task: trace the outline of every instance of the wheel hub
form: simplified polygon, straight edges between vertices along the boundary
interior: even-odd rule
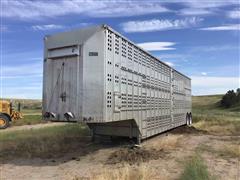
[[[4,126],[6,122],[5,121],[3,118],[0,118],[0,126]]]

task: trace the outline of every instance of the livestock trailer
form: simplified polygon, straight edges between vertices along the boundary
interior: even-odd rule
[[[117,32],[107,25],[100,25],[100,26],[85,28],[69,32],[64,32],[44,37],[44,62],[43,85],[43,115],[46,120],[74,122],[85,122],[91,130],[93,135],[126,136],[132,138],[137,138],[138,142],[141,140],[173,128],[183,125],[187,123],[191,113],[191,79],[158,59]]]

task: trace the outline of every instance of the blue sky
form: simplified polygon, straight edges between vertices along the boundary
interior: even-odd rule
[[[40,99],[42,96],[42,73],[43,51],[43,37],[48,34],[52,34],[79,28],[101,24],[107,24],[125,36],[165,62],[192,78],[192,95],[220,94],[230,89],[235,89],[240,86],[240,6],[238,0],[207,0],[200,1],[196,0],[175,0],[169,1],[165,0],[159,1],[97,1],[87,0],[83,1],[79,0],[44,0],[1,0],[1,24],[0,28],[1,34],[1,65],[0,69],[1,75],[1,97],[20,98],[33,98]]]

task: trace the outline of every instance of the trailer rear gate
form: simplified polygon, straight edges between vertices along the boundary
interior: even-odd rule
[[[46,119],[57,121],[85,121],[92,130],[94,134],[103,135],[136,137],[139,139],[143,139],[170,129],[186,124],[186,115],[191,112],[191,80],[186,76],[151,55],[118,33],[108,26],[104,25],[102,26],[92,27],[45,37],[44,69],[43,88],[43,114]]]

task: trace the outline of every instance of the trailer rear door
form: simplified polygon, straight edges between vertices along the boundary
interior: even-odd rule
[[[65,121],[63,120],[71,121],[75,121],[78,114],[78,88],[79,84],[78,75],[78,67],[79,55],[79,51],[78,47],[72,46],[74,47],[61,48],[48,51],[48,57],[50,57],[49,62],[50,60],[47,75],[49,79],[48,82],[49,87],[47,94],[48,98],[47,107],[47,111],[56,114],[55,120]],[[74,117],[67,117],[65,113],[71,113]],[[77,54],[72,54],[75,52]]]

